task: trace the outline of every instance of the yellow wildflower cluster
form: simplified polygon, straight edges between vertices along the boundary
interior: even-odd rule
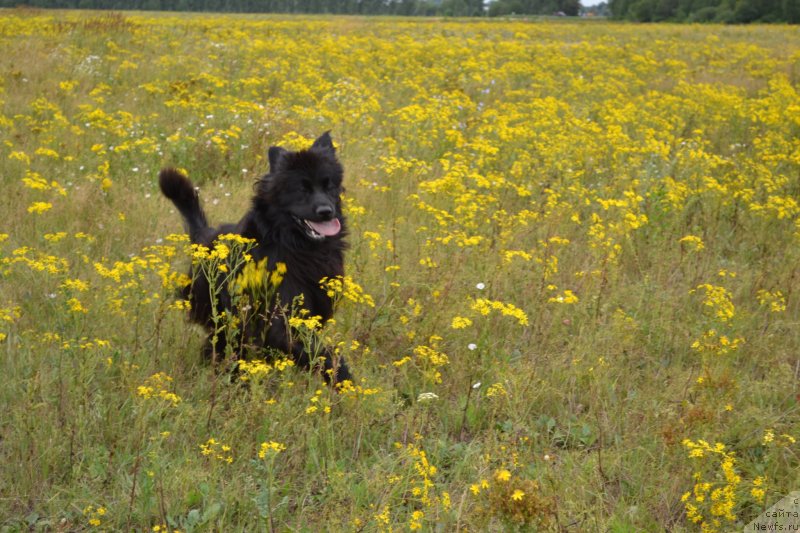
[[[451,325],[452,329],[463,329],[468,327],[472,325],[472,321],[469,318],[457,316],[452,319]]]
[[[419,444],[422,439],[421,435],[415,435],[415,442],[404,445],[397,441],[394,446],[399,450],[404,461],[409,467],[405,477],[406,492],[403,496],[413,510],[408,518],[407,526],[409,530],[422,530],[435,523],[437,513],[448,512],[452,504],[449,492],[439,489],[437,481],[438,468],[431,463],[427,453]],[[390,483],[399,483],[402,478],[398,476],[390,478]]]
[[[431,346],[425,345],[418,345],[412,350],[414,358],[413,360],[416,365],[421,368],[426,377],[434,383],[442,383],[442,377],[440,369],[449,363],[449,358],[446,354],[436,349],[437,341],[442,339],[433,336],[430,341]],[[395,366],[402,366],[404,359],[400,361],[395,362]]]
[[[318,412],[321,414],[330,414],[331,410],[331,403],[329,398],[324,396],[321,388],[314,391],[314,395],[309,398],[309,404],[304,411],[308,416]]]
[[[480,298],[475,300],[470,304],[471,309],[485,316],[490,314],[491,311],[499,311],[502,315],[516,318],[519,324],[523,326],[529,325],[528,317],[526,313],[521,309],[512,304]]]
[[[705,247],[704,241],[700,237],[692,235],[687,235],[682,237],[679,241],[687,250],[696,253],[702,251]]]
[[[773,313],[780,313],[786,311],[787,307],[785,296],[783,294],[781,290],[769,291],[762,289],[757,291],[757,298],[760,305],[768,308]]]
[[[486,397],[490,398],[495,397],[503,397],[508,395],[508,394],[503,384],[498,382],[493,384],[487,388]]]
[[[692,342],[691,348],[702,356],[706,372],[710,372],[715,365],[704,356],[724,355],[737,350],[745,341],[744,337],[725,333],[725,330],[732,330],[732,320],[735,315],[735,309],[730,291],[724,287],[708,284],[702,284],[691,290],[690,294],[697,292],[703,292],[703,305],[712,321],[716,322],[716,326],[708,329]],[[720,277],[735,277],[735,273],[724,271],[720,271]]]
[[[374,307],[375,305],[373,298],[363,290],[361,286],[353,280],[351,276],[338,276],[334,278],[324,278],[320,281],[320,285],[326,292],[329,297],[334,298],[342,297],[355,303],[364,304],[370,307]]]
[[[355,384],[349,379],[337,384],[337,389],[342,396],[346,398],[363,398],[381,393],[382,389],[377,387],[365,387],[360,384]],[[366,379],[362,377],[362,382],[366,382]]]
[[[237,276],[234,282],[234,290],[239,293],[247,293],[256,297],[268,298],[281,283],[286,273],[287,269],[285,263],[279,262],[275,264],[275,269],[270,272],[267,267],[268,258],[265,258],[257,262],[253,261],[246,262]]]
[[[762,439],[762,444],[767,445],[772,445],[782,447],[786,447],[794,445],[796,443],[796,439],[791,435],[784,433],[776,436],[773,429],[767,428],[764,432]]]
[[[710,329],[703,333],[703,336],[692,343],[691,348],[700,353],[706,353],[718,355],[723,355],[738,349],[741,344],[744,343],[744,338],[738,337],[731,339],[725,335],[721,335],[714,329]]]
[[[91,339],[85,336],[73,339],[64,338],[57,333],[49,332],[43,332],[40,339],[44,343],[58,345],[63,350],[67,350],[77,348],[83,350],[90,350],[96,348],[106,348],[111,345],[110,341],[97,338]]]
[[[0,308],[0,324],[6,323],[4,325],[12,324],[21,318],[22,315],[20,306],[11,306],[13,307]],[[3,332],[0,332],[0,342],[4,341],[7,337],[7,334]]]
[[[294,362],[290,359],[283,358],[279,358],[269,362],[260,359],[250,360],[240,360],[237,367],[240,372],[239,377],[241,381],[257,380],[262,380],[275,372],[284,372],[286,369],[294,366]]]
[[[115,315],[126,316],[130,313],[130,308],[124,304],[132,298],[142,304],[157,303],[167,305],[162,294],[153,291],[153,277],[163,290],[169,293],[176,289],[186,287],[192,281],[186,274],[175,269],[173,262],[177,255],[177,249],[171,245],[155,245],[143,247],[140,255],[134,254],[126,261],[118,260],[109,265],[104,261],[93,262],[94,271],[106,282],[102,287],[105,307]],[[185,308],[187,304],[171,305],[171,308]]]
[[[688,457],[694,461],[697,466],[693,477],[695,484],[692,490],[684,493],[681,499],[684,504],[688,519],[693,523],[699,525],[704,532],[728,531],[735,526],[737,519],[736,508],[738,495],[737,491],[742,480],[736,469],[735,453],[727,450],[723,443],[710,444],[704,440],[693,441],[687,438],[682,443],[688,452]]]
[[[552,524],[555,512],[555,504],[552,498],[543,495],[542,489],[538,481],[515,475],[508,468],[502,467],[495,470],[492,476],[492,482],[485,478],[476,483],[470,484],[470,491],[473,496],[480,498],[479,508],[481,513],[501,519],[510,528],[524,527],[545,530]]]
[[[702,302],[705,307],[709,310],[713,317],[722,322],[728,322],[735,316],[735,309],[730,291],[724,287],[712,285],[707,283],[698,286],[690,291],[691,294],[700,291],[704,294]]]
[[[102,506],[97,507],[90,505],[83,509],[83,515],[87,518],[89,526],[93,528],[98,528],[102,526],[105,518],[107,514],[107,509]]]
[[[284,444],[273,441],[268,441],[266,442],[262,442],[259,447],[258,456],[261,459],[265,459],[268,457],[272,458],[281,452],[286,450],[286,445]]]
[[[580,299],[571,290],[565,289],[562,294],[552,296],[547,299],[548,303],[571,304],[577,303]]]
[[[198,445],[200,449],[201,454],[206,457],[213,460],[222,462],[226,464],[231,464],[234,460],[231,446],[222,442],[218,441],[214,438],[209,438],[206,442]]]
[[[288,322],[290,327],[297,330],[301,330],[314,331],[319,330],[322,326],[322,316],[300,316],[294,315],[290,317]]]
[[[27,209],[28,213],[40,214],[49,211],[53,207],[52,203],[48,202],[34,202]]]
[[[181,402],[181,397],[169,390],[173,379],[163,372],[159,372],[146,379],[144,384],[137,387],[136,391],[137,395],[145,399],[161,399],[166,401],[169,405],[176,406]]]
[[[0,257],[0,265],[8,265],[21,264],[25,266],[33,272],[44,272],[50,274],[60,274],[68,272],[70,268],[70,262],[65,258],[39,251],[27,246],[13,249],[10,257]]]

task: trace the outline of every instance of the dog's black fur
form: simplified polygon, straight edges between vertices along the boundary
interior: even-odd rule
[[[344,359],[334,360],[334,354],[326,347],[311,347],[312,354],[292,335],[284,313],[275,312],[275,305],[291,305],[299,296],[309,316],[321,316],[323,323],[333,316],[333,301],[319,285],[322,278],[340,276],[344,274],[343,253],[347,246],[345,221],[341,208],[343,169],[336,156],[330,135],[327,131],[315,141],[310,149],[295,152],[272,146],[268,153],[270,172],[257,181],[251,208],[237,224],[225,224],[217,228],[210,227],[194,187],[188,179],[176,170],[168,168],[160,171],[159,184],[163,194],[173,202],[184,219],[192,242],[211,248],[218,235],[233,233],[255,240],[257,245],[249,252],[255,262],[267,258],[266,268],[273,271],[279,261],[288,267],[275,299],[244,328],[239,341],[242,346],[277,349],[290,355],[299,366],[310,368],[314,353],[324,357],[324,376],[327,381],[335,383],[352,378]],[[209,293],[209,281],[202,274],[194,276],[193,283],[186,289],[185,296],[191,303],[190,319],[212,330],[212,303]],[[223,356],[227,342],[224,334],[218,334],[216,344],[212,343],[212,333],[204,350],[207,355]],[[230,295],[224,287],[217,301],[218,311],[232,308]]]

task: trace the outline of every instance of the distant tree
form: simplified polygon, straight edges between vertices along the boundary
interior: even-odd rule
[[[628,15],[630,8],[631,0],[609,0],[609,10],[611,13],[611,17],[617,19],[624,19]]]
[[[496,16],[507,16],[513,14],[518,14],[523,12],[523,7],[522,0],[496,0],[489,5],[489,16],[495,17]]]
[[[800,0],[611,0],[609,5],[613,18],[641,21],[659,21],[666,20],[700,22],[732,22],[739,23],[762,22],[781,22],[800,23]]]
[[[783,16],[783,20],[792,24],[800,24],[800,1],[796,0],[783,0],[782,5]]]
[[[678,0],[658,0],[654,7],[653,19],[657,21],[675,20],[678,7]]]
[[[569,16],[575,16],[579,15],[581,7],[580,0],[559,0],[558,10]]]

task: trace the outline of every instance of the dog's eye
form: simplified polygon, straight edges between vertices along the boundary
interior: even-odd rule
[[[305,192],[313,192],[313,185],[310,180],[302,180],[302,186]]]

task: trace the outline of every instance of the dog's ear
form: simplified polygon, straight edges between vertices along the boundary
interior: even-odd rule
[[[335,154],[335,149],[330,135],[330,131],[327,131],[314,141],[311,147],[311,150],[324,151],[328,151]]]
[[[268,157],[270,169],[270,172],[276,172],[278,168],[280,162],[283,157],[287,152],[285,149],[277,146],[271,146],[268,151]]]

